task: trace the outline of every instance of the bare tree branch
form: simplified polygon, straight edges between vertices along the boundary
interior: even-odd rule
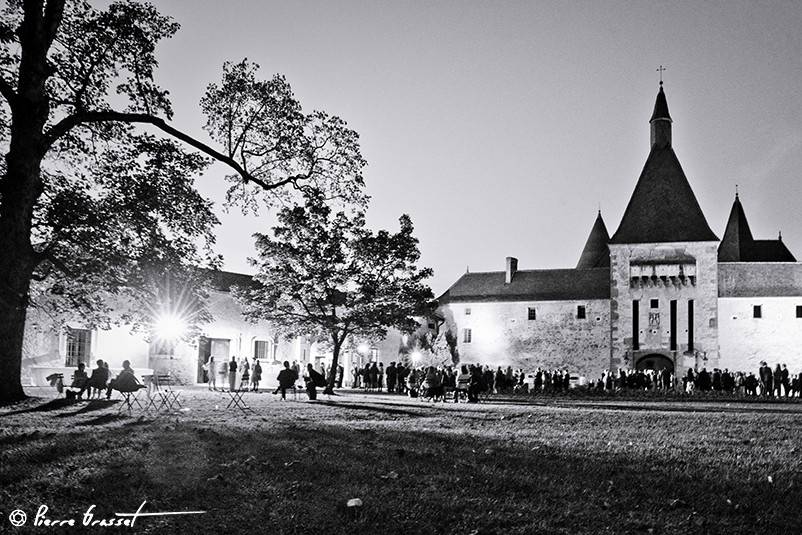
[[[173,137],[185,143],[227,165],[237,172],[245,182],[253,182],[268,191],[290,184],[299,189],[298,181],[308,179],[313,172],[289,176],[281,180],[271,183],[255,177],[233,158],[221,153],[208,145],[173,127],[161,118],[145,113],[133,113],[108,110],[110,111],[93,111],[73,114],[65,118],[53,126],[46,134],[46,148],[50,148],[54,142],[75,127],[84,124],[103,122],[120,122],[132,124],[149,124],[158,128]]]

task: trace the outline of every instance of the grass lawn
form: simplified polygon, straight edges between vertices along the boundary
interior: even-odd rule
[[[280,402],[269,393],[247,395],[255,414],[247,417],[225,409],[227,395],[187,389],[180,395],[188,412],[158,418],[117,416],[117,404],[34,398],[20,404],[0,408],[0,533],[101,533],[104,528],[31,528],[37,508],[46,503],[50,519],[80,518],[92,503],[96,518],[111,518],[114,512],[134,512],[145,499],[146,511],[206,510],[204,515],[140,518],[133,529],[107,528],[108,532],[163,533],[456,533],[460,534],[589,533],[799,533],[802,528],[802,404],[794,403],[661,402],[588,399],[550,399],[535,403],[433,404],[396,396],[349,393],[316,402]],[[15,508],[28,512],[28,525],[12,527],[7,516]],[[361,498],[363,507],[349,509],[345,505],[350,498]]]

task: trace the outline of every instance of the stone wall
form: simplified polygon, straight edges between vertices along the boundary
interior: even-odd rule
[[[700,362],[705,362],[710,367],[717,366],[718,352],[718,307],[717,242],[686,242],[680,243],[666,243],[611,245],[611,327],[612,349],[610,364],[612,369],[634,366],[633,341],[633,300],[639,300],[639,338],[641,355],[653,352],[675,358],[677,368],[698,367]],[[669,277],[667,283],[658,278],[652,285],[632,284],[632,274],[641,274],[641,265],[657,265],[681,267],[694,275],[692,283],[677,284]],[[669,309],[671,300],[677,300],[677,350],[670,351]],[[688,300],[694,300],[694,354],[688,354]],[[658,299],[658,308],[651,309],[651,299]],[[650,326],[650,312],[653,319]]]
[[[795,297],[757,297],[723,298],[719,299],[719,313],[720,367],[732,370],[757,372],[761,361],[767,361],[772,368],[778,363],[786,363],[791,373],[802,373],[802,318],[796,318],[796,306],[802,306],[802,296]],[[761,318],[753,318],[753,308],[756,304],[761,306]]]
[[[566,301],[494,302],[471,303],[461,302],[447,304],[440,309],[446,319],[446,327],[457,333],[461,362],[486,364],[492,366],[511,366],[531,370],[541,367],[552,369],[565,367],[587,377],[596,377],[609,364],[610,344],[610,305],[608,300]],[[585,306],[585,319],[577,319],[577,306]],[[471,343],[465,343],[464,329],[471,329]],[[535,308],[536,319],[528,320],[528,308]],[[470,314],[466,314],[466,309],[470,309]]]

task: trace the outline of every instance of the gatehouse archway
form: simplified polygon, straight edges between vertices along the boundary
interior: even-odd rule
[[[675,368],[673,360],[666,356],[661,354],[648,354],[638,359],[635,368],[638,370],[648,370],[661,371],[665,369],[673,373]]]

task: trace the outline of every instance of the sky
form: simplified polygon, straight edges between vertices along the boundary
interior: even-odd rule
[[[755,238],[774,239],[781,230],[786,246],[802,260],[802,2],[645,2],[371,1],[159,0],[154,3],[183,26],[176,36],[160,45],[158,82],[172,94],[176,126],[205,139],[199,101],[207,84],[219,79],[223,62],[247,58],[261,65],[263,77],[284,73],[305,111],[323,110],[343,118],[359,135],[368,166],[364,175],[371,200],[368,216],[370,227],[397,230],[401,213],[412,216],[422,253],[421,263],[436,271],[430,285],[439,296],[466,271],[503,271],[506,256],[518,257],[520,270],[574,267],[600,207],[610,234],[615,232],[649,151],[649,121],[658,87],[658,65],[667,67],[662,77],[673,122],[673,146],[712,230],[721,238],[737,187]],[[269,230],[271,215],[254,218],[219,210],[218,248],[229,271],[250,272],[246,259],[254,254],[252,234]],[[218,203],[223,200],[225,167],[216,163],[199,180],[200,190]]]

